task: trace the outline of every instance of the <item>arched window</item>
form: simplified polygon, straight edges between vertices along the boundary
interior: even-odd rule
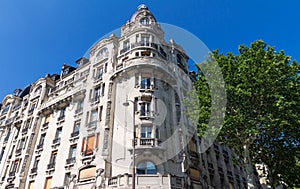
[[[42,86],[41,85],[37,87],[34,93],[34,95],[36,95],[40,94],[42,90]]]
[[[156,174],[157,172],[156,167],[153,163],[149,161],[144,161],[146,162],[142,162],[138,164],[136,170],[137,168],[137,174]]]
[[[108,55],[108,50],[106,47],[102,49],[97,53],[96,58],[99,59]]]

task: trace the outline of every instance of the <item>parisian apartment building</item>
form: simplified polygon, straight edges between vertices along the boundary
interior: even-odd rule
[[[117,188],[164,189],[201,188],[232,189],[247,188],[247,178],[245,169],[232,161],[234,154],[230,148],[215,142],[204,153],[200,153],[201,142],[192,124],[184,113],[186,108],[183,101],[189,91],[192,90],[195,74],[188,69],[188,62],[189,58],[183,48],[173,40],[165,42],[163,29],[145,5],[140,5],[125,24],[121,28],[121,36],[111,35],[98,41],[95,45],[90,48],[88,57],[82,57],[76,61],[76,67],[64,64],[59,74],[49,74],[35,81],[22,89],[17,89],[5,96],[1,102],[0,117],[0,189],[110,189]]]

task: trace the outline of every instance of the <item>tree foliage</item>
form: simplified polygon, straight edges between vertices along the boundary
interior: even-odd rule
[[[290,57],[285,55],[283,51],[276,52],[274,48],[266,45],[263,41],[259,40],[254,42],[248,47],[244,45],[239,46],[239,55],[235,55],[229,52],[225,55],[220,53],[216,50],[212,52],[211,57],[217,61],[222,71],[227,95],[227,100],[224,123],[217,141],[225,143],[232,147],[239,156],[243,156],[246,164],[251,168],[254,163],[263,163],[267,165],[270,185],[275,186],[282,183],[290,187],[294,186],[299,188],[300,184],[299,180],[300,170],[299,160],[300,134],[300,108],[299,71],[300,65],[295,61],[291,61]],[[206,79],[208,74],[199,69],[198,74],[198,79],[195,83],[195,87],[198,93],[198,97],[200,106],[198,130],[200,135],[210,119],[211,105],[211,98],[210,89]],[[199,67],[207,65],[211,61],[205,61]],[[252,170],[248,170],[250,175]]]

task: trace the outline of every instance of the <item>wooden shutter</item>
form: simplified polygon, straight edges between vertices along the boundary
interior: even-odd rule
[[[45,123],[49,123],[50,119],[50,114],[49,114],[46,116]]]
[[[189,147],[191,151],[196,152],[195,143],[196,142],[192,139],[190,139],[189,143]]]
[[[95,136],[89,136],[87,140],[87,149],[85,149],[89,151],[94,149],[95,140]]]
[[[33,189],[34,187],[34,181],[30,181],[29,184],[28,189]]]
[[[86,138],[83,138],[82,143],[82,147],[81,152],[84,152],[85,151],[86,143]]]
[[[200,181],[200,171],[196,169],[192,168],[188,169],[190,170],[190,174],[191,178],[195,180]]]
[[[47,179],[46,177],[46,181],[45,184],[44,189],[50,189],[52,180],[52,177],[48,177]]]

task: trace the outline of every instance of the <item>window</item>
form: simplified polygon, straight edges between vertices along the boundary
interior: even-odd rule
[[[91,155],[93,154],[94,149],[98,148],[99,143],[100,139],[100,135],[98,132],[96,135],[92,135],[84,138],[82,142],[82,147],[81,151],[84,156]]]
[[[141,109],[140,116],[150,116],[150,103],[148,102],[144,102],[142,103],[141,104]]]
[[[32,104],[31,104],[29,109],[28,114],[32,114],[35,108],[35,103],[34,103]]]
[[[97,121],[97,118],[98,110],[95,110],[91,111],[91,113],[90,122],[93,123]]]
[[[60,110],[60,115],[58,119],[58,121],[63,120],[65,117],[66,108],[65,107]]]
[[[142,35],[141,38],[141,45],[144,46],[149,46],[149,39],[150,39],[149,35]]]
[[[38,165],[40,161],[40,156],[36,157],[34,162],[33,167],[31,170],[31,174],[37,173]]]
[[[100,95],[100,86],[99,86],[94,89],[94,90],[92,102],[96,102],[99,101]]]
[[[5,151],[5,147],[3,147],[0,154],[0,162],[2,159]]]
[[[137,174],[155,174],[157,173],[156,168],[156,167],[152,162],[146,161],[147,162],[142,162],[138,164],[136,170],[137,168]]]
[[[96,72],[95,79],[102,79],[102,78],[104,71],[103,67],[102,66],[98,68],[97,68]]]
[[[34,94],[35,95],[39,95],[40,94],[42,90],[42,86],[38,86],[35,91]]]
[[[66,160],[66,164],[71,164],[75,163],[76,155],[77,145],[72,145],[70,148],[69,154],[69,158]]]
[[[14,176],[16,172],[17,172],[19,167],[19,162],[20,164],[19,160],[15,160],[12,165],[11,169],[10,170],[9,176]]]
[[[50,189],[51,187],[52,177],[48,177],[47,179],[46,177],[45,186],[44,184],[44,189]]]
[[[80,129],[80,121],[76,121],[78,122],[75,122],[73,132],[71,135],[71,137],[74,137],[79,135]]]
[[[101,121],[102,119],[103,110],[103,106],[100,106],[99,120]]]
[[[55,139],[53,140],[53,144],[58,143],[59,143],[61,139],[62,127],[58,127],[60,128],[57,128],[55,136]]]
[[[150,126],[142,126],[141,129],[141,138],[152,138],[152,127]]]
[[[83,105],[83,100],[79,101],[78,100],[76,111],[75,109],[75,113],[79,113],[83,111],[83,107],[84,103]]]
[[[37,168],[40,161],[40,156],[37,156],[35,159],[33,167],[36,168]]]
[[[96,56],[97,60],[108,55],[108,50],[105,46],[105,48],[101,49],[97,54]]]
[[[58,129],[57,127],[56,136],[55,138],[61,138],[62,128],[63,127],[59,127]]]
[[[46,133],[43,133],[41,136],[39,143],[39,145],[43,146],[45,139]]]
[[[102,88],[101,96],[104,96],[105,92],[105,83],[104,85],[103,83]]]
[[[64,182],[64,186],[69,186],[71,179],[71,173],[69,172],[65,174]]]
[[[148,17],[144,17],[140,19],[140,23],[143,25],[149,25],[150,23],[150,19]]]
[[[142,77],[141,80],[141,89],[150,89],[151,83],[151,79],[149,78]]]
[[[55,167],[57,155],[57,151],[53,151],[50,158],[50,161],[47,168],[50,169],[56,168]]]
[[[72,147],[71,145],[69,157],[71,158],[75,158],[76,156],[76,151],[77,147],[78,146],[74,145]]]
[[[17,150],[23,150],[21,149],[25,148],[25,138],[22,138],[19,142]]]
[[[177,56],[177,62],[182,65],[183,63],[182,62],[182,58],[178,53]]]
[[[11,105],[12,104],[8,104],[3,108],[2,113],[3,114],[8,112]]]
[[[123,45],[123,49],[127,49],[127,51],[130,47],[130,45],[129,40],[125,41],[124,41]]]

